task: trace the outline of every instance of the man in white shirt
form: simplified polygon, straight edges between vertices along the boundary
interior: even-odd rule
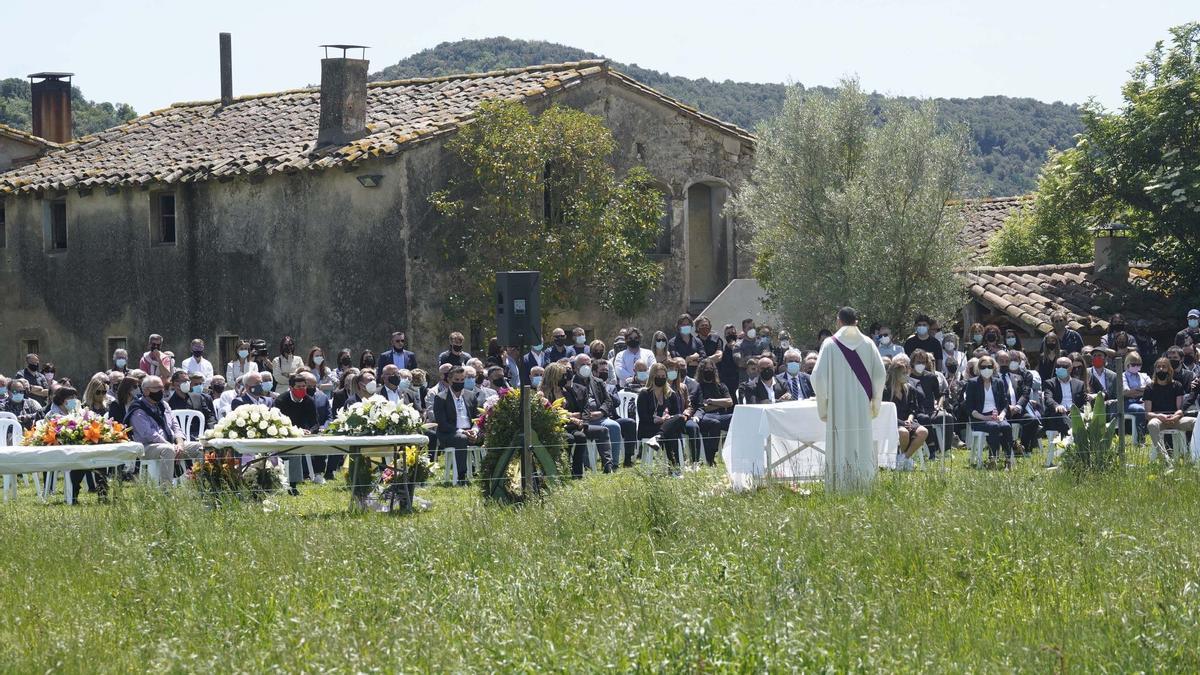
[[[189,375],[199,373],[203,378],[205,387],[211,382],[214,372],[211,362],[204,358],[205,344],[202,339],[197,338],[191,341],[191,348],[192,356],[184,360],[182,367]]]
[[[626,334],[625,349],[614,356],[614,365],[616,366],[618,381],[624,381],[635,376],[634,368],[635,363],[642,362],[649,368],[655,364],[656,360],[651,350],[641,348],[641,332],[636,328],[630,328]]]
[[[400,374],[400,369],[394,364],[388,364],[381,370],[384,385],[382,391],[378,392],[384,396],[389,402],[398,403],[407,402],[403,392],[399,388],[402,378]]]

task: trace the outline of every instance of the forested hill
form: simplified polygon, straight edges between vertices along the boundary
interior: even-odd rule
[[[132,119],[136,116],[134,109],[129,105],[124,103],[95,102],[85,99],[78,87],[72,87],[72,109],[73,133],[76,138],[108,128]],[[30,83],[27,79],[15,78],[0,79],[0,123],[25,131],[32,132]]]
[[[977,144],[973,194],[997,196],[1021,195],[1034,189],[1037,175],[1049,149],[1073,146],[1073,135],[1082,131],[1079,106],[1060,103],[1046,103],[1028,98],[989,96],[977,98],[936,99],[944,120],[967,122]],[[441,44],[418,53],[373,75],[372,79],[398,79],[495,70],[512,67],[600,58],[597,54],[550,42],[514,40],[503,37]],[[717,117],[748,129],[780,111],[785,94],[784,84],[689,79],[614,61],[612,66],[642,82]],[[806,91],[832,91],[825,86],[804,87]],[[886,87],[887,83],[863,83]]]

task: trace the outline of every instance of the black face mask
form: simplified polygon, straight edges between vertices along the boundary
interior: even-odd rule
[[[711,382],[715,381],[715,373],[712,371],[706,371],[700,375],[702,381],[711,383]]]
[[[505,388],[507,385],[505,378],[499,378],[492,380],[493,388],[498,389]]]
[[[731,333],[726,333],[725,338],[727,342],[732,342],[736,340],[736,333],[731,332]]]
[[[773,369],[768,368],[766,369],[760,370],[759,376],[762,381],[768,381],[773,378],[775,373]]]
[[[640,339],[634,339],[632,340],[627,340],[626,345],[627,350],[638,350],[640,347]]]
[[[1188,365],[1193,365],[1196,361],[1196,357],[1193,355],[1184,355],[1183,362]]]
[[[662,376],[654,378],[654,382],[655,386],[661,387],[665,386],[667,382],[667,378]]]
[[[465,386],[465,382],[451,382],[450,386],[452,391],[456,393],[461,392]]]
[[[1171,365],[1174,370],[1178,370],[1180,368],[1181,362],[1178,360],[1173,359],[1169,361]]]
[[[462,351],[462,346],[460,345],[451,345],[450,348],[451,351],[457,353]]]
[[[27,364],[27,368],[32,372],[38,372],[40,367],[40,364]]]
[[[957,365],[955,364],[947,364],[946,368],[947,372],[952,374],[956,372],[957,370]]]
[[[210,385],[210,388],[213,394],[217,395],[221,394],[225,390],[225,386],[217,384],[218,385]]]
[[[1167,381],[1170,377],[1169,372],[1164,370],[1156,371],[1156,378],[1161,381]]]
[[[608,371],[599,371],[594,374],[596,378],[602,381],[607,381],[608,377]]]
[[[308,387],[307,386],[306,391],[308,397],[314,397],[317,391],[315,387]]]
[[[263,385],[259,384],[257,385],[253,385],[249,390],[252,395],[260,397],[263,395],[264,391]]]
[[[569,383],[570,379],[568,376],[563,376],[560,380],[558,384],[560,388],[564,388]]]
[[[351,360],[349,357],[345,357],[339,360],[339,366],[343,368],[348,368],[351,364]]]
[[[159,390],[160,391],[146,392],[145,397],[152,401],[156,403],[161,402],[163,398],[163,391]]]
[[[555,336],[553,339],[554,344],[557,346],[562,346],[565,341],[565,336]]]
[[[396,375],[388,376],[387,383],[393,386],[398,386],[401,380],[400,376]]]
[[[693,366],[689,366],[687,369],[687,373],[688,377],[690,377],[694,378],[696,374],[697,370],[697,368]]]

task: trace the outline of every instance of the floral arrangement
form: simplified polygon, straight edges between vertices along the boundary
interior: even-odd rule
[[[487,403],[476,421],[485,450],[480,483],[486,498],[507,502],[521,501],[521,455],[523,424],[519,389],[512,388],[499,391],[498,396]],[[562,476],[569,475],[569,459],[567,455],[567,438],[565,430],[569,415],[561,399],[552,403],[539,392],[533,392],[529,397],[535,475],[533,479],[544,485],[558,482]]]
[[[332,435],[355,436],[418,434],[423,432],[420,413],[413,407],[404,403],[392,402],[381,396],[376,395],[345,408],[327,425],[325,433]]]
[[[392,402],[381,396],[377,395],[344,408],[327,426],[324,433],[330,435],[355,436],[381,436],[423,434],[420,412],[406,403]],[[350,455],[347,478],[355,499],[365,507],[369,497],[375,488],[375,479],[370,460],[357,451],[352,451]],[[423,482],[431,472],[432,463],[425,457],[426,466],[419,468],[419,461],[411,465],[407,460],[411,449],[415,455],[424,455],[415,448],[406,448],[404,453],[406,461],[403,470],[392,469],[394,476],[385,482],[394,482],[398,485],[403,481],[414,484]],[[406,487],[407,497],[401,501],[401,510],[408,510],[404,504],[411,505],[411,487]],[[424,478],[416,480],[410,476],[419,471],[424,471]],[[394,495],[400,488],[393,486],[391,490]],[[388,497],[389,501],[395,502],[394,497]]]
[[[286,469],[282,462],[271,463],[266,458],[243,466],[239,456],[231,450],[215,451],[206,451],[202,461],[193,465],[187,472],[187,478],[192,481],[200,492],[211,498],[228,495],[242,498],[261,499],[267,495],[286,489],[287,485]]]
[[[229,413],[212,429],[205,433],[204,440],[210,440],[218,438],[237,439],[258,439],[291,438],[303,436],[303,431],[292,425],[291,421],[276,409],[254,404],[241,406]]]
[[[393,466],[385,466],[381,474],[379,502],[387,505],[387,510],[394,512],[411,511],[415,487],[427,481],[433,475],[435,467],[427,452],[416,446],[407,446],[401,452]]]
[[[119,443],[129,440],[127,428],[119,422],[114,421],[86,409],[82,412],[45,418],[24,433],[23,446],[93,445]]]

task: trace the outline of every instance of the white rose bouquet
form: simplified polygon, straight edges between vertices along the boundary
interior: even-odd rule
[[[325,433],[330,435],[359,436],[421,434],[423,430],[420,413],[408,404],[390,401],[377,395],[343,409],[326,427]]]
[[[293,425],[288,417],[282,414],[278,410],[261,405],[243,405],[232,411],[210,430],[206,432],[204,438],[210,440],[219,438],[228,439],[269,439],[301,437],[304,432]]]

